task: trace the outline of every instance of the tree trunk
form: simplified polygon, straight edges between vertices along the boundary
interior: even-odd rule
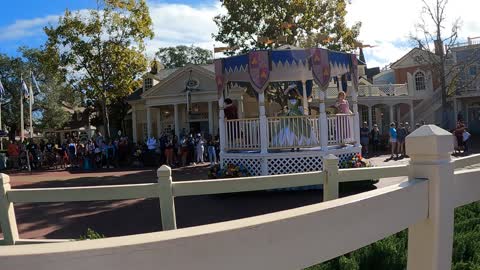
[[[110,133],[110,129],[108,113],[107,104],[106,95],[103,96],[102,105],[102,117],[104,128],[104,134],[109,138],[111,137]]]

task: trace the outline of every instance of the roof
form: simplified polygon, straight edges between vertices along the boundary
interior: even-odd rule
[[[390,66],[391,68],[395,68],[402,62],[415,53],[419,52],[422,53],[429,54],[435,56],[436,56],[435,54],[431,52],[426,50],[423,50],[417,47],[412,49],[398,60],[391,64]],[[421,65],[420,63],[417,65]]]
[[[131,101],[140,100],[141,98],[142,91],[143,87],[141,87],[137,89],[131,94],[127,97],[127,101]]]

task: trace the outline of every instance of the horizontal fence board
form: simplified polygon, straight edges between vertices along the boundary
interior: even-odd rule
[[[463,170],[455,173],[454,177],[454,193],[455,199],[454,203],[455,207],[463,206],[464,205],[478,201],[480,201],[480,169],[473,169],[471,170]]]
[[[75,241],[75,239],[20,239],[15,242],[15,245],[19,245],[36,244],[57,243],[59,243]]]
[[[463,168],[469,166],[476,164],[480,164],[480,154],[477,154],[469,156],[465,157],[462,157],[454,160],[454,163],[455,169]]]
[[[295,187],[323,184],[325,180],[325,172],[305,172],[307,173],[282,175],[265,176],[227,179],[220,179],[196,181],[191,181],[173,182],[172,187],[174,196],[208,195],[212,194],[231,193],[275,189]]]
[[[137,199],[158,197],[158,183],[152,183],[150,184],[120,185],[110,186],[79,187],[63,188],[52,188],[30,189],[14,189],[7,191],[7,197],[10,202],[17,203],[30,203],[53,202],[69,202],[88,201],[111,200]]]
[[[393,186],[327,202],[255,217],[171,231],[69,243],[0,247],[0,269],[71,270],[97,269],[138,270],[157,269],[190,269],[205,270],[218,269],[241,270],[247,269],[282,270],[301,269],[308,266],[325,261],[360,248],[406,228],[426,218],[428,213],[428,181],[414,180]]]
[[[364,168],[342,169],[339,170],[339,182],[346,182],[366,180],[385,178],[393,177],[406,176],[409,174],[408,165],[398,165],[394,166],[390,166],[374,167]]]

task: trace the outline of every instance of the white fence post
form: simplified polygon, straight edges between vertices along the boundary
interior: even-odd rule
[[[4,240],[6,244],[10,245],[14,245],[19,238],[16,220],[13,203],[9,202],[7,196],[7,191],[11,189],[10,182],[10,178],[7,174],[0,173],[0,179],[1,183],[0,188],[0,225],[4,236]]]
[[[173,230],[177,228],[176,225],[175,209],[173,193],[172,192],[172,185],[171,168],[163,164],[157,171],[158,182],[159,186],[159,197],[161,214],[162,226],[163,230]]]
[[[261,149],[260,149],[262,154],[267,154],[268,152],[268,145],[269,143],[267,127],[268,129],[268,121],[266,116],[265,105],[265,99],[264,94],[263,92],[259,94],[259,112],[260,132],[260,143]]]
[[[326,173],[326,179],[323,186],[323,200],[326,201],[337,199],[339,196],[339,181],[338,177],[339,173],[339,169],[338,165],[339,159],[335,155],[329,154],[323,158],[323,168]]]
[[[429,201],[428,218],[410,227],[408,233],[408,257],[407,270],[444,270],[451,269],[453,242],[454,220],[454,198],[452,195],[454,176],[454,166],[450,155],[453,150],[453,139],[450,133],[434,125],[427,125],[421,127],[408,136],[406,140],[406,146],[407,154],[411,157],[410,166],[411,170],[410,175],[410,179],[417,178],[428,178],[429,190]]]
[[[326,91],[320,90],[319,91],[319,120],[318,131],[319,129],[320,142],[321,150],[323,151],[327,151],[328,149],[328,140],[329,132],[328,132],[330,128],[328,125],[327,115],[326,112],[325,107]]]

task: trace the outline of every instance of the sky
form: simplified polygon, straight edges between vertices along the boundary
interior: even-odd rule
[[[397,60],[410,50],[414,46],[408,36],[415,31],[414,25],[418,22],[422,9],[421,0],[352,0],[348,8],[347,21],[350,25],[358,21],[363,22],[359,38],[364,44],[373,45],[377,47],[364,49],[368,67],[378,66],[383,67]],[[212,49],[214,45],[219,46],[212,38],[212,33],[217,33],[217,28],[212,19],[215,15],[226,12],[222,8],[219,0],[147,0],[154,26],[155,38],[147,42],[147,54],[152,56],[159,47],[179,45],[195,45],[208,49]],[[22,45],[33,47],[41,46],[47,40],[42,28],[47,25],[55,25],[66,8],[73,11],[96,7],[96,0],[0,0],[2,8],[0,19],[0,53],[5,53],[9,55],[17,55],[17,48]],[[460,32],[460,40],[464,40],[468,37],[480,36],[480,23],[477,23],[476,17],[480,8],[480,1],[470,0],[450,0],[447,9],[447,23],[444,30],[449,31],[454,20],[459,18],[462,25]]]

